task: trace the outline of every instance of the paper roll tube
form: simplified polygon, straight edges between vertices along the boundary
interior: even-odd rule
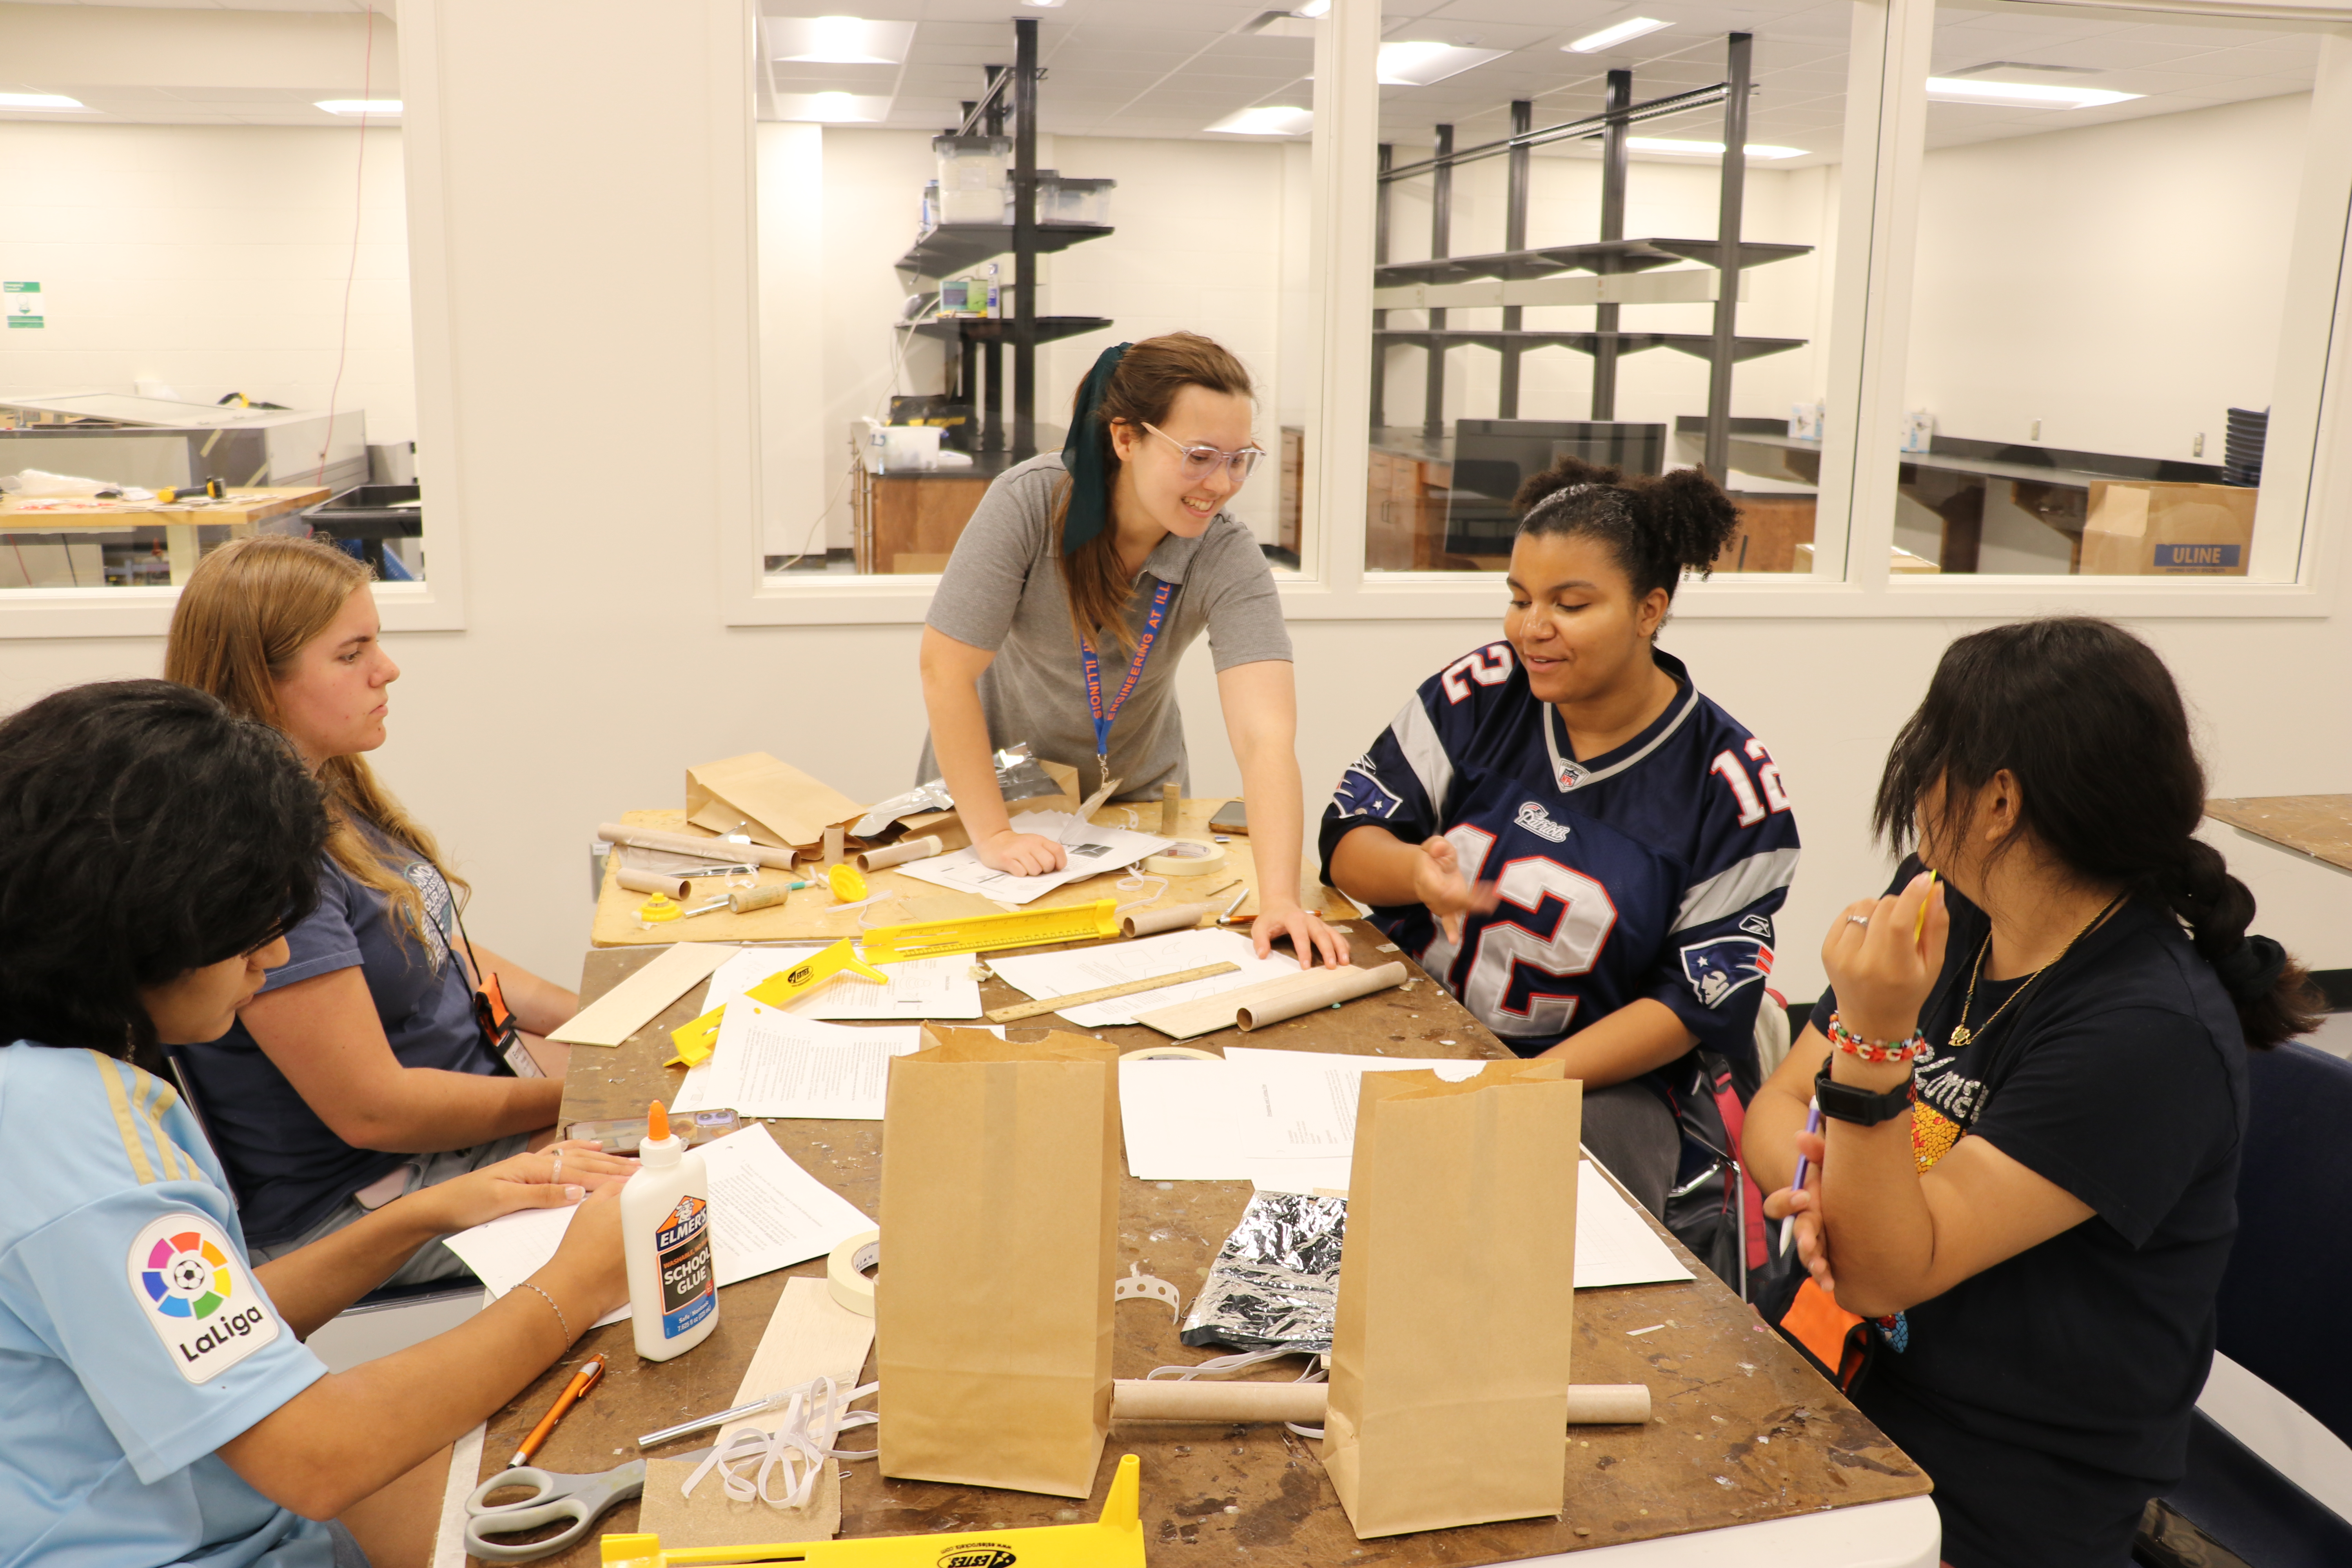
[[[1196,927],[1203,917],[1216,912],[1218,906],[1212,904],[1184,904],[1160,910],[1149,910],[1123,917],[1120,927],[1127,937],[1133,938],[1190,929]]]
[[[614,879],[617,886],[627,890],[643,893],[662,893],[682,902],[691,895],[691,881],[686,878],[669,877],[627,868],[620,868],[615,871]]]
[[[1402,984],[1408,976],[1403,963],[1391,962],[1371,971],[1349,967],[1335,970],[1315,969],[1301,972],[1295,984],[1237,1010],[1235,1025],[1244,1033]]]
[[[703,857],[714,862],[750,863],[790,871],[793,859],[793,851],[753,843],[745,844],[709,836],[683,834],[605,822],[597,827],[598,837],[614,844]]]
[[[854,857],[854,863],[860,871],[871,872],[912,860],[932,857],[945,853],[941,839],[936,836],[926,836],[878,848],[864,851]]]
[[[1319,1383],[1151,1380],[1116,1380],[1112,1411],[1114,1420],[1150,1420],[1206,1423],[1284,1421],[1319,1426],[1325,1416],[1329,1384]],[[1570,1385],[1566,1417],[1568,1425],[1647,1424],[1651,1414],[1650,1390],[1642,1384]]]
[[[792,881],[759,885],[751,889],[736,890],[729,895],[730,911],[739,915],[783,903],[794,885]]]

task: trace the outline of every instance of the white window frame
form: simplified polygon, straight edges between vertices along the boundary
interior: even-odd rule
[[[392,632],[461,630],[467,626],[462,521],[458,512],[460,445],[451,355],[455,327],[449,302],[436,77],[433,68],[436,29],[434,0],[411,0],[403,6],[398,36],[404,106],[403,138],[418,450],[425,455],[431,503],[425,510],[422,537],[427,577],[417,583],[377,583],[373,589],[383,629]],[[180,592],[173,587],[0,590],[0,640],[163,637]]]
[[[1745,574],[1688,583],[1677,595],[1677,614],[1695,618],[2000,619],[2063,610],[2129,619],[2324,619],[2336,607],[2323,520],[2352,511],[2347,363],[2352,356],[2352,8],[2226,0],[1970,0],[2017,14],[2133,11],[2179,23],[2273,20],[2324,35],[2307,144],[2304,193],[2284,292],[2285,320],[2327,322],[2326,332],[2286,332],[2280,345],[2269,453],[2248,579],[2001,575],[1898,577],[1890,571],[1930,50],[1936,0],[1855,0],[1844,146],[1846,178],[1828,340],[1830,405],[1853,414],[1833,424],[1823,450],[1814,570],[1810,575]],[[1286,616],[1298,620],[1486,619],[1500,612],[1500,574],[1364,571],[1374,183],[1380,98],[1374,66],[1382,26],[1379,0],[1333,0],[1316,38],[1309,309],[1317,380],[1309,403],[1300,571],[1276,574]],[[719,572],[723,619],[729,626],[916,624],[924,617],[938,576],[783,581],[763,573],[759,530],[757,305],[752,168],[752,8],[745,3],[735,38],[720,48],[710,106],[714,171],[745,193],[740,211],[723,214],[715,301],[738,312],[719,372],[725,447],[741,459],[724,466]]]

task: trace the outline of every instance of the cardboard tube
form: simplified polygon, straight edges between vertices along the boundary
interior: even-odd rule
[[[823,867],[828,871],[844,861],[845,838],[844,827],[837,825],[825,827],[823,831],[821,857]]]
[[[597,829],[598,837],[614,844],[708,858],[711,862],[747,863],[789,870],[793,864],[793,851],[753,843],[744,844],[709,836],[692,835],[637,827],[614,823],[604,823]]]
[[[679,901],[685,900],[691,893],[690,880],[684,878],[665,876],[624,868],[615,870],[614,879],[616,885],[630,891],[644,893],[663,893]]]
[[[894,845],[861,852],[854,858],[854,863],[860,871],[870,872],[912,860],[932,857],[945,852],[941,839],[935,835],[904,840]]]
[[[1181,821],[1181,793],[1179,784],[1171,783],[1163,786],[1162,804],[1160,833],[1161,837],[1172,837],[1177,835]]]
[[[740,889],[729,894],[729,905],[730,912],[740,915],[783,903],[793,887],[793,881],[761,884],[748,889]]]
[[[1148,910],[1121,918],[1121,929],[1127,937],[1133,938],[1190,929],[1196,927],[1203,917],[1214,913],[1218,906],[1212,904],[1184,904],[1160,910]]]
[[[1375,969],[1305,970],[1297,978],[1297,984],[1284,987],[1277,994],[1264,997],[1237,1010],[1235,1026],[1244,1032],[1297,1016],[1402,984],[1408,976],[1402,963],[1392,962]]]
[[[1112,1410],[1113,1419],[1217,1423],[1284,1421],[1316,1426],[1324,1421],[1329,1385],[1325,1383],[1151,1380],[1116,1380]],[[1570,1385],[1568,1392],[1566,1422],[1570,1425],[1647,1424],[1651,1411],[1650,1391],[1644,1384]]]

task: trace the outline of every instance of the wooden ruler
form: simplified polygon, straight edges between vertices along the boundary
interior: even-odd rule
[[[1192,981],[1239,972],[1238,963],[1223,962],[1161,975],[1114,984],[1074,994],[1027,1002],[991,1010],[985,1016],[989,1022],[1002,1024],[1034,1017],[1080,1005],[1156,990]]]

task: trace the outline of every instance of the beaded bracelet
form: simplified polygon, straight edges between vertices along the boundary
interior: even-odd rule
[[[1874,1043],[1857,1036],[1843,1025],[1840,1016],[1833,1013],[1825,1033],[1833,1048],[1853,1055],[1864,1062],[1908,1064],[1927,1052],[1928,1045],[1923,1034],[1916,1030],[1906,1039],[1900,1042]]]

